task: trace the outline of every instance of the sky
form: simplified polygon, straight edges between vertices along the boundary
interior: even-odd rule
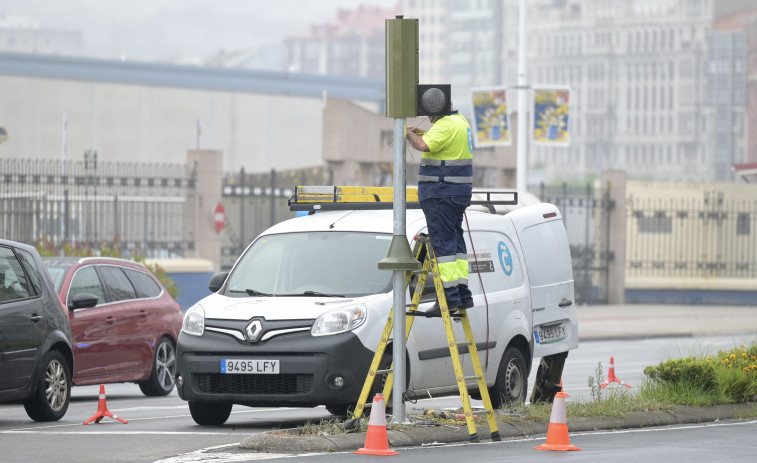
[[[392,8],[399,0],[126,0],[0,0],[0,16],[26,16],[38,20],[41,28],[83,31],[83,54],[90,57],[144,61],[167,61],[189,55],[206,56],[222,50],[228,52],[260,46],[278,46],[286,36],[308,30],[309,24],[322,23],[336,16],[338,8],[355,8],[362,4]]]

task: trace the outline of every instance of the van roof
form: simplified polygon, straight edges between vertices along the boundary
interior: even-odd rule
[[[347,211],[326,211],[287,220],[273,226],[264,232],[264,234],[271,234],[310,231],[324,230],[373,232],[393,234],[393,210],[349,210]],[[420,229],[425,226],[425,218],[421,210],[406,210],[406,224],[408,230]]]

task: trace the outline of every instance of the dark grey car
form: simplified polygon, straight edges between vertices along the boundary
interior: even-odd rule
[[[0,402],[22,402],[29,417],[36,421],[56,421],[64,416],[69,405],[73,367],[72,340],[69,319],[59,300],[38,253],[33,247],[21,243],[0,239]]]

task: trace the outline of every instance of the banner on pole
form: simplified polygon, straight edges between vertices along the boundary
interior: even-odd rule
[[[569,122],[569,111],[570,89],[566,87],[534,87],[532,115],[532,128],[534,144],[553,146],[568,146],[570,141]]]
[[[505,87],[489,87],[487,88],[475,88],[471,89],[472,104],[474,112],[473,124],[474,142],[476,147],[485,147],[512,144],[509,127],[509,118],[507,104],[507,92]]]

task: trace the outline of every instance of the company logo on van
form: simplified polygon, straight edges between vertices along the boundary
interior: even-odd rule
[[[508,276],[512,274],[513,269],[513,265],[512,256],[506,243],[501,240],[498,244],[498,251],[499,261],[502,268],[504,272]]]

